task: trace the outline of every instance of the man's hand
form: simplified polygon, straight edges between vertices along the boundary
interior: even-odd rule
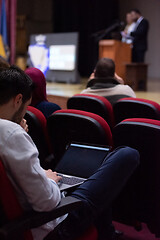
[[[119,76],[115,73],[115,76],[114,76],[117,81],[121,84],[124,84],[124,80]]]
[[[95,73],[93,72],[90,76],[88,80],[88,82],[91,80],[95,78]]]
[[[28,131],[28,126],[26,120],[25,121],[24,117],[20,123],[20,125],[27,133]]]
[[[49,170],[45,170],[46,175],[47,177],[52,179],[53,180],[57,183],[62,179],[62,177],[57,175],[57,172],[53,172],[50,168]]]

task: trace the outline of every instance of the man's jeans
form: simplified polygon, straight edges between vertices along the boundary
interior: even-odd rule
[[[56,227],[55,231],[51,232],[46,239],[63,240],[71,240],[83,234],[86,230],[91,224],[95,224],[99,233],[103,236],[109,236],[110,232],[110,227],[112,219],[111,216],[111,205],[124,186],[131,175],[139,163],[139,154],[137,150],[127,147],[120,147],[115,150],[108,155],[99,169],[90,177],[74,191],[71,195],[76,198],[83,200],[83,205],[78,209],[69,213],[67,218],[61,223]]]

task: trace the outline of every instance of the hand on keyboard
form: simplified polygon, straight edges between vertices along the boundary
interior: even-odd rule
[[[53,172],[50,168],[49,170],[45,170],[46,175],[47,177],[52,179],[57,183],[63,178],[61,176],[56,173],[58,172]]]

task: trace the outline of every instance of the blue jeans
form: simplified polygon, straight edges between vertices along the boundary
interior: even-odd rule
[[[112,203],[120,192],[135,169],[139,163],[139,154],[137,150],[127,147],[120,147],[115,150],[108,155],[99,169],[90,177],[74,191],[71,195],[76,198],[83,200],[83,205],[78,209],[69,213],[67,218],[61,223],[57,227],[52,233],[47,236],[51,236],[51,239],[58,240],[58,239],[65,240],[70,240],[74,239],[83,233],[93,223],[95,224],[98,230],[99,234],[101,234],[103,240],[103,236],[107,237],[109,232],[110,226],[112,220],[110,211]]]

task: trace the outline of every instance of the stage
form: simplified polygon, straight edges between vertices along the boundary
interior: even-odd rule
[[[66,105],[68,98],[69,98],[75,94],[81,93],[82,90],[85,89],[87,83],[87,79],[83,78],[80,84],[76,84],[58,83],[47,83],[47,96],[49,101],[56,103],[62,108],[64,109],[67,108]],[[147,91],[135,91],[137,98],[142,98],[152,100],[160,104],[160,79],[149,79],[147,83]]]

